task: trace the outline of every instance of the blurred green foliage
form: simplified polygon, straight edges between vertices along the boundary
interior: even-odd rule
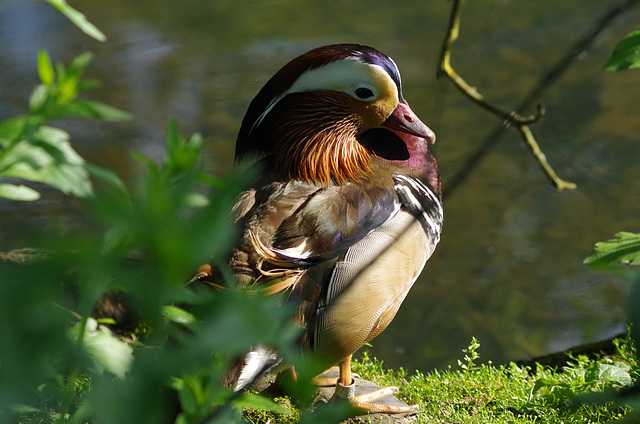
[[[86,34],[99,41],[106,41],[106,36],[97,27],[87,20],[86,16],[71,6],[64,0],[44,0],[62,13]]]
[[[47,125],[50,120],[63,117],[92,118],[117,121],[132,118],[129,114],[98,102],[78,98],[79,93],[98,84],[81,78],[93,55],[81,54],[68,65],[54,64],[43,50],[37,58],[41,83],[32,91],[27,114],[0,121],[0,196],[18,200],[36,200],[40,193],[20,180],[44,183],[82,199],[87,215],[77,229],[48,233],[26,250],[10,252],[0,258],[0,422],[48,423],[59,422],[140,423],[226,423],[240,421],[243,408],[254,408],[288,415],[291,410],[256,394],[235,393],[221,386],[221,378],[233,360],[259,343],[276,347],[288,363],[296,366],[299,382],[288,387],[301,406],[308,405],[314,392],[309,379],[320,371],[317,361],[302,356],[296,343],[301,331],[291,320],[292,312],[276,297],[267,298],[230,289],[218,291],[188,283],[202,263],[214,263],[228,276],[224,258],[237,235],[229,213],[234,199],[253,175],[249,170],[219,180],[200,168],[201,136],[181,137],[174,119],[168,124],[165,159],[159,164],[139,153],[132,154],[147,170],[136,185],[129,187],[113,172],[87,164],[71,147],[69,133]],[[136,321],[137,331],[123,335],[115,333],[121,323],[112,317],[95,317],[111,293],[122,295]],[[83,16],[62,1],[47,0],[92,36],[100,39]],[[320,415],[301,414],[302,422],[337,422],[345,410],[328,408]]]
[[[75,420],[97,420],[102,423],[170,422],[173,416],[180,423],[239,421],[244,406],[288,413],[287,409],[256,395],[238,394],[220,386],[221,377],[233,359],[258,343],[273,346],[296,368],[301,378],[295,389],[300,397],[308,399],[313,390],[303,383],[320,370],[313,360],[302,357],[295,344],[301,330],[291,323],[292,310],[282,306],[280,299],[262,297],[231,290],[215,291],[186,284],[201,264],[225,257],[236,235],[229,213],[233,201],[252,173],[246,172],[220,180],[199,169],[200,137],[181,138],[175,121],[171,120],[167,132],[166,157],[160,165],[137,153],[133,155],[145,165],[147,172],[136,187],[128,188],[114,173],[88,165],[83,165],[96,179],[96,189],[90,194],[83,193],[89,216],[87,225],[75,234],[55,234],[38,242],[39,253],[23,264],[5,262],[1,264],[0,301],[0,407],[11,417],[11,411],[30,412],[36,416],[60,416]],[[134,351],[91,316],[104,294],[114,291],[125,293],[139,319],[149,331]]]
[[[0,347],[0,407],[15,411],[31,411],[38,416],[56,414],[75,420],[97,420],[102,423],[168,422],[174,417],[179,423],[232,422],[240,419],[243,406],[282,412],[289,411],[265,398],[235,393],[220,386],[221,377],[233,359],[258,343],[273,346],[297,369],[302,381],[295,390],[308,398],[313,390],[302,383],[319,371],[314,362],[301,356],[295,344],[301,330],[291,323],[292,310],[282,307],[280,299],[251,295],[233,290],[215,291],[186,285],[199,265],[225,256],[236,235],[229,213],[233,201],[251,174],[235,175],[224,181],[204,173],[197,165],[201,147],[200,137],[182,138],[173,119],[168,127],[165,160],[160,166],[139,154],[134,155],[146,165],[147,172],[138,186],[130,190],[117,176],[107,170],[86,166],[98,181],[97,189],[85,199],[91,218],[87,226],[76,234],[54,235],[41,241],[42,253],[25,264],[2,263],[0,290],[0,317],[2,336]],[[90,315],[105,294],[115,290],[126,295],[139,318],[150,331],[134,351]],[[91,376],[91,391],[78,383]]]
[[[16,200],[37,200],[40,194],[33,188],[17,182],[7,182],[7,178],[15,178],[48,184],[66,193],[85,198],[92,193],[92,186],[84,161],[71,146],[68,132],[46,125],[48,121],[63,117],[93,118],[116,121],[131,119],[129,114],[99,102],[77,99],[78,94],[82,91],[96,86],[97,82],[82,79],[83,72],[93,57],[89,52],[79,56],[66,67],[61,64],[53,65],[46,51],[40,51],[38,58],[38,70],[42,83],[33,90],[29,102],[29,109],[27,114],[0,122],[0,196]]]

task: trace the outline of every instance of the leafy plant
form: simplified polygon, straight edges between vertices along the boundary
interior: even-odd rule
[[[630,372],[631,368],[628,364],[606,358],[594,361],[585,356],[571,357],[571,362],[563,368],[561,373],[549,375],[539,371],[543,375],[536,380],[529,397],[530,401],[543,389],[561,399],[572,399],[570,396],[589,391],[601,391],[608,387],[621,388],[629,385],[633,382]]]
[[[86,226],[73,233],[47,234],[17,261],[0,260],[0,422],[46,422],[73,421],[111,423],[168,422],[186,423],[239,422],[243,408],[256,408],[286,415],[290,410],[256,394],[235,393],[219,383],[232,361],[258,343],[275,347],[295,367],[301,382],[291,388],[304,403],[314,390],[304,382],[320,370],[312,358],[303,358],[295,345],[300,331],[291,321],[292,311],[280,305],[280,300],[231,290],[217,292],[186,284],[201,264],[223,258],[236,234],[228,213],[235,197],[252,174],[247,172],[219,180],[200,169],[201,136],[181,137],[174,119],[168,123],[165,160],[159,165],[139,153],[132,154],[145,166],[146,173],[132,189],[110,171],[86,164],[71,146],[68,133],[46,125],[49,120],[62,117],[76,117],[115,120],[130,119],[130,115],[95,101],[78,99],[78,93],[97,84],[81,78],[92,57],[89,53],[79,56],[67,66],[53,65],[47,53],[41,50],[38,61],[41,84],[34,89],[27,114],[0,122],[0,196],[34,201],[40,193],[11,179],[17,178],[47,184],[84,199],[87,209]],[[110,330],[121,324],[115,317],[93,317],[110,293],[124,294],[139,323],[136,343],[122,339]],[[300,416],[304,422],[332,422],[345,414],[328,408],[317,418],[308,414]],[[67,9],[65,1],[49,1]],[[89,181],[90,174],[95,180],[97,188]],[[221,269],[229,275],[222,260]]]
[[[166,158],[160,166],[136,154],[146,165],[147,173],[138,186],[130,189],[109,171],[90,168],[100,181],[100,189],[86,201],[94,217],[89,227],[77,235],[58,235],[45,243],[47,254],[34,260],[28,267],[3,264],[0,275],[7,279],[0,286],[0,317],[4,342],[0,344],[0,419],[14,416],[2,408],[34,414],[40,418],[53,415],[76,420],[122,423],[156,422],[174,419],[179,423],[226,422],[240,421],[243,408],[256,408],[282,414],[290,413],[289,409],[255,394],[236,393],[221,386],[221,377],[234,359],[258,343],[275,347],[297,370],[301,381],[292,390],[302,399],[308,398],[314,389],[303,383],[320,370],[312,359],[302,357],[296,346],[299,330],[291,321],[292,311],[280,305],[280,300],[232,290],[214,291],[186,284],[199,265],[217,257],[225,257],[227,247],[236,235],[228,215],[231,203],[248,175],[233,175],[229,181],[213,178],[199,169],[198,159],[201,146],[199,137],[182,138],[172,120],[168,128]],[[101,297],[113,290],[126,294],[141,320],[150,330],[133,351],[91,316],[93,307]],[[340,411],[323,415],[324,423],[345,415]],[[78,383],[88,378],[92,383],[79,389]],[[312,415],[302,415],[306,422],[318,422]],[[25,391],[16,390],[15,381],[22,381]],[[114,320],[101,320],[112,325]]]
[[[465,374],[476,367],[475,362],[480,356],[477,351],[480,346],[479,341],[473,336],[471,343],[466,349],[461,349],[464,354],[464,362],[458,359],[458,365],[464,370]]]
[[[67,67],[58,64],[54,67],[46,51],[40,51],[38,58],[38,70],[42,83],[33,90],[29,103],[29,110],[27,114],[0,122],[0,182],[0,197],[18,200],[37,200],[40,194],[34,188],[15,182],[6,182],[9,177],[47,184],[67,193],[80,197],[86,197],[92,193],[92,186],[84,161],[71,146],[68,133],[45,124],[50,120],[63,117],[93,118],[117,121],[131,119],[129,114],[96,101],[82,100],[76,98],[81,91],[97,86],[95,81],[82,80],[83,73],[93,56],[89,53],[83,54],[74,59]]]
[[[73,340],[77,340],[79,344],[83,346],[87,354],[91,356],[95,361],[96,368],[88,367],[94,373],[100,374],[105,371],[110,373],[121,379],[125,377],[131,366],[133,359],[133,349],[128,344],[116,337],[109,331],[107,327],[99,325],[98,321],[93,318],[89,317],[79,322],[69,330],[69,337]]]

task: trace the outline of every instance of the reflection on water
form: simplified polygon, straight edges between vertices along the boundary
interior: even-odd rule
[[[635,28],[639,11],[633,11],[617,21],[540,100],[547,108],[547,117],[533,130],[559,175],[578,184],[578,192],[556,192],[542,175],[515,134],[508,133],[468,179],[446,202],[443,241],[390,327],[373,342],[372,352],[389,365],[422,370],[453,364],[474,335],[481,341],[481,358],[498,362],[530,356],[607,336],[622,328],[627,284],[581,265],[595,241],[610,238],[617,230],[638,231],[640,169],[637,165],[640,128],[636,87],[640,86],[640,72],[606,73],[600,70],[618,39]],[[97,54],[88,75],[104,84],[90,96],[134,113],[136,119],[131,123],[60,122],[72,134],[77,149],[88,161],[115,171],[126,180],[134,180],[138,171],[127,153],[133,149],[160,159],[167,115],[177,116],[185,133],[197,131],[205,136],[207,169],[218,175],[229,171],[236,132],[249,101],[267,79],[287,60],[317,45],[338,42],[357,42],[373,45],[393,57],[402,71],[405,95],[421,118],[438,134],[437,152],[445,186],[483,138],[499,123],[461,97],[445,82],[435,82],[434,70],[449,11],[447,2],[384,2],[373,8],[356,1],[260,2],[146,0],[99,2],[79,0],[73,3],[106,33],[110,40],[103,44],[91,41],[43,2],[31,0],[5,0],[0,6],[0,119],[15,115],[25,110],[27,97],[36,80],[36,49],[45,46],[56,60],[65,61],[88,48]],[[516,103],[610,3],[597,0],[556,2],[512,2],[481,0],[464,4],[461,39],[454,46],[453,66],[489,97],[508,105]],[[43,200],[31,205],[1,200],[0,250],[26,246],[33,235],[55,225],[73,224],[73,202],[54,192],[46,191]]]

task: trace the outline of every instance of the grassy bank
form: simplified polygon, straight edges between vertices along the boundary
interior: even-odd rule
[[[479,343],[474,339],[470,347],[463,351],[456,367],[424,373],[418,372],[409,376],[404,369],[392,370],[385,368],[383,363],[365,352],[361,359],[353,363],[353,370],[363,378],[382,386],[399,386],[400,392],[396,397],[411,405],[417,405],[420,412],[416,418],[416,423],[438,423],[475,424],[480,423],[513,424],[606,423],[614,421],[624,423],[640,423],[640,398],[633,388],[640,372],[635,351],[629,339],[614,339],[615,353],[607,355],[598,352],[592,355],[568,356],[566,365],[561,367],[505,365],[482,363],[478,353]],[[74,380],[75,387],[68,387],[68,399],[42,396],[39,407],[0,416],[0,422],[27,424],[45,424],[79,422],[60,412],[74,402],[72,409],[81,408],[83,401],[91,391],[91,381],[88,377]],[[288,397],[274,397],[284,413],[244,409],[243,420],[249,423],[273,424],[307,422],[309,417],[316,415],[312,422],[322,422],[314,412],[300,411]],[[358,422],[370,422],[369,416],[359,416]],[[376,417],[376,422],[386,422],[387,417]],[[355,422],[356,418],[348,420],[344,422]],[[89,423],[102,422],[91,419]]]
[[[420,412],[416,419],[416,423],[454,423],[458,424],[497,423],[514,424],[605,423],[613,421],[628,423],[640,423],[640,416],[631,406],[640,402],[640,397],[626,394],[638,375],[639,370],[634,349],[628,340],[616,340],[616,353],[612,355],[596,354],[592,356],[567,356],[567,364],[562,367],[537,366],[533,368],[519,366],[514,363],[499,366],[482,362],[477,353],[478,344],[474,343],[464,351],[458,367],[408,375],[403,369],[393,370],[385,368],[382,362],[365,353],[361,359],[354,363],[353,369],[364,378],[382,386],[398,386],[401,392],[396,396],[408,404],[417,405]],[[246,411],[245,417],[249,423],[297,423],[299,410],[290,415],[266,413],[257,411]],[[290,406],[290,400],[280,397],[279,402]]]

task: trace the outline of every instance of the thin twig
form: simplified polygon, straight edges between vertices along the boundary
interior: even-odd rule
[[[526,96],[516,109],[516,111],[521,111],[529,107],[542,92],[556,82],[581,53],[588,48],[591,44],[613,21],[617,17],[637,5],[640,0],[626,0],[608,9],[602,14],[595,21],[579,39],[568,49],[566,54],[540,79],[536,85]],[[444,198],[450,197],[481,161],[484,156],[494,147],[504,133],[505,125],[501,124],[484,139],[473,154],[467,160],[464,166],[452,177],[443,191]],[[458,27],[454,38],[447,36],[445,40],[449,47],[457,35]],[[451,13],[452,19],[457,16],[459,21],[459,10]],[[460,7],[460,2],[455,2],[453,9]],[[448,47],[446,56],[450,56]],[[450,22],[450,30],[454,26]],[[445,50],[445,45],[443,45],[443,53]],[[442,72],[439,68],[438,75]]]
[[[560,179],[557,175],[546,159],[545,155],[540,148],[533,135],[529,126],[525,124],[518,125],[518,129],[523,138],[542,169],[553,182],[558,190],[569,189],[576,189],[576,185],[577,184]]]
[[[439,77],[444,75],[451,79],[455,85],[461,92],[484,108],[496,115],[517,126],[519,123],[530,124],[540,119],[544,113],[544,109],[540,106],[536,115],[527,117],[523,117],[514,111],[510,111],[488,101],[478,92],[476,88],[468,84],[452,67],[450,61],[452,44],[458,38],[460,22],[460,12],[461,0],[455,0],[450,18],[448,34],[443,43],[440,59],[440,65],[437,75]]]
[[[535,115],[527,117],[520,116],[516,111],[510,111],[485,99],[476,88],[471,86],[455,72],[450,62],[452,44],[457,38],[459,33],[461,0],[454,0],[447,35],[443,43],[440,59],[439,76],[446,75],[459,90],[482,107],[501,118],[516,128],[522,136],[542,169],[558,190],[567,189],[576,189],[576,184],[560,179],[548,162],[532,134],[529,126],[540,119],[544,114],[544,109],[539,105]]]

